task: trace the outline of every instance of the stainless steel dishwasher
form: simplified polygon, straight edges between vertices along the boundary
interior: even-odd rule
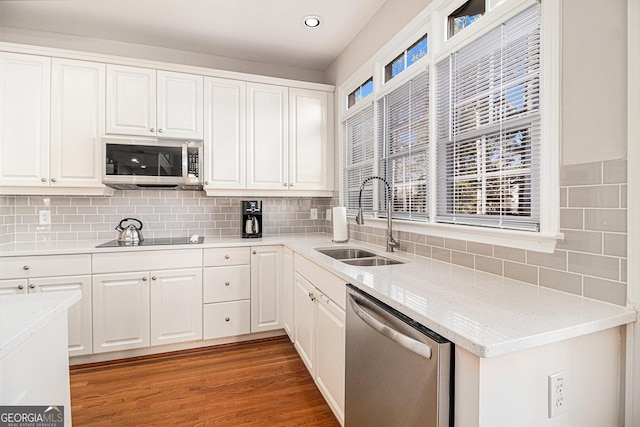
[[[412,426],[439,427],[453,427],[453,344],[415,321],[348,283],[347,289],[346,338],[346,372],[345,427],[408,427]]]

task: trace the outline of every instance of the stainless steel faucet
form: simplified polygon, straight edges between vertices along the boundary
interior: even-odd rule
[[[394,238],[392,234],[392,193],[391,188],[385,179],[377,176],[371,176],[363,181],[360,187],[358,205],[358,211],[355,219],[358,225],[364,225],[364,220],[361,201],[362,196],[362,192],[366,183],[375,179],[382,181],[386,185],[387,199],[387,245],[386,252],[393,252],[395,248],[399,248],[399,243]]]

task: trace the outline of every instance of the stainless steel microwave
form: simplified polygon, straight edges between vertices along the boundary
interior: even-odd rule
[[[149,138],[115,137],[103,137],[104,162],[103,184],[120,189],[154,188],[202,189],[202,182],[203,142],[198,140],[159,139]]]

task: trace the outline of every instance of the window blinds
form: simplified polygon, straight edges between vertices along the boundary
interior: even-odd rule
[[[345,141],[343,177],[343,185],[344,203],[348,212],[353,213],[357,212],[360,185],[367,178],[374,175],[374,110],[373,103],[345,121]],[[366,185],[363,191],[362,198],[362,206],[365,211],[372,211],[374,206],[373,197],[374,185]]]
[[[400,218],[425,220],[428,215],[429,183],[429,73],[425,70],[378,101],[378,140],[380,164],[379,169],[393,190],[392,216]],[[383,187],[379,193],[379,210],[386,210],[386,200]]]
[[[442,222],[526,230],[539,230],[540,118],[540,5],[534,5],[490,32],[454,53],[436,65],[437,85],[437,159],[438,167],[436,220]]]

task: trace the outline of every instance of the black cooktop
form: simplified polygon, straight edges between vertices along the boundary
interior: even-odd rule
[[[199,235],[197,241],[191,241],[190,237],[157,238],[150,238],[135,242],[124,242],[113,240],[96,246],[96,248],[119,247],[144,246],[171,245],[198,244],[202,244],[205,238]]]

